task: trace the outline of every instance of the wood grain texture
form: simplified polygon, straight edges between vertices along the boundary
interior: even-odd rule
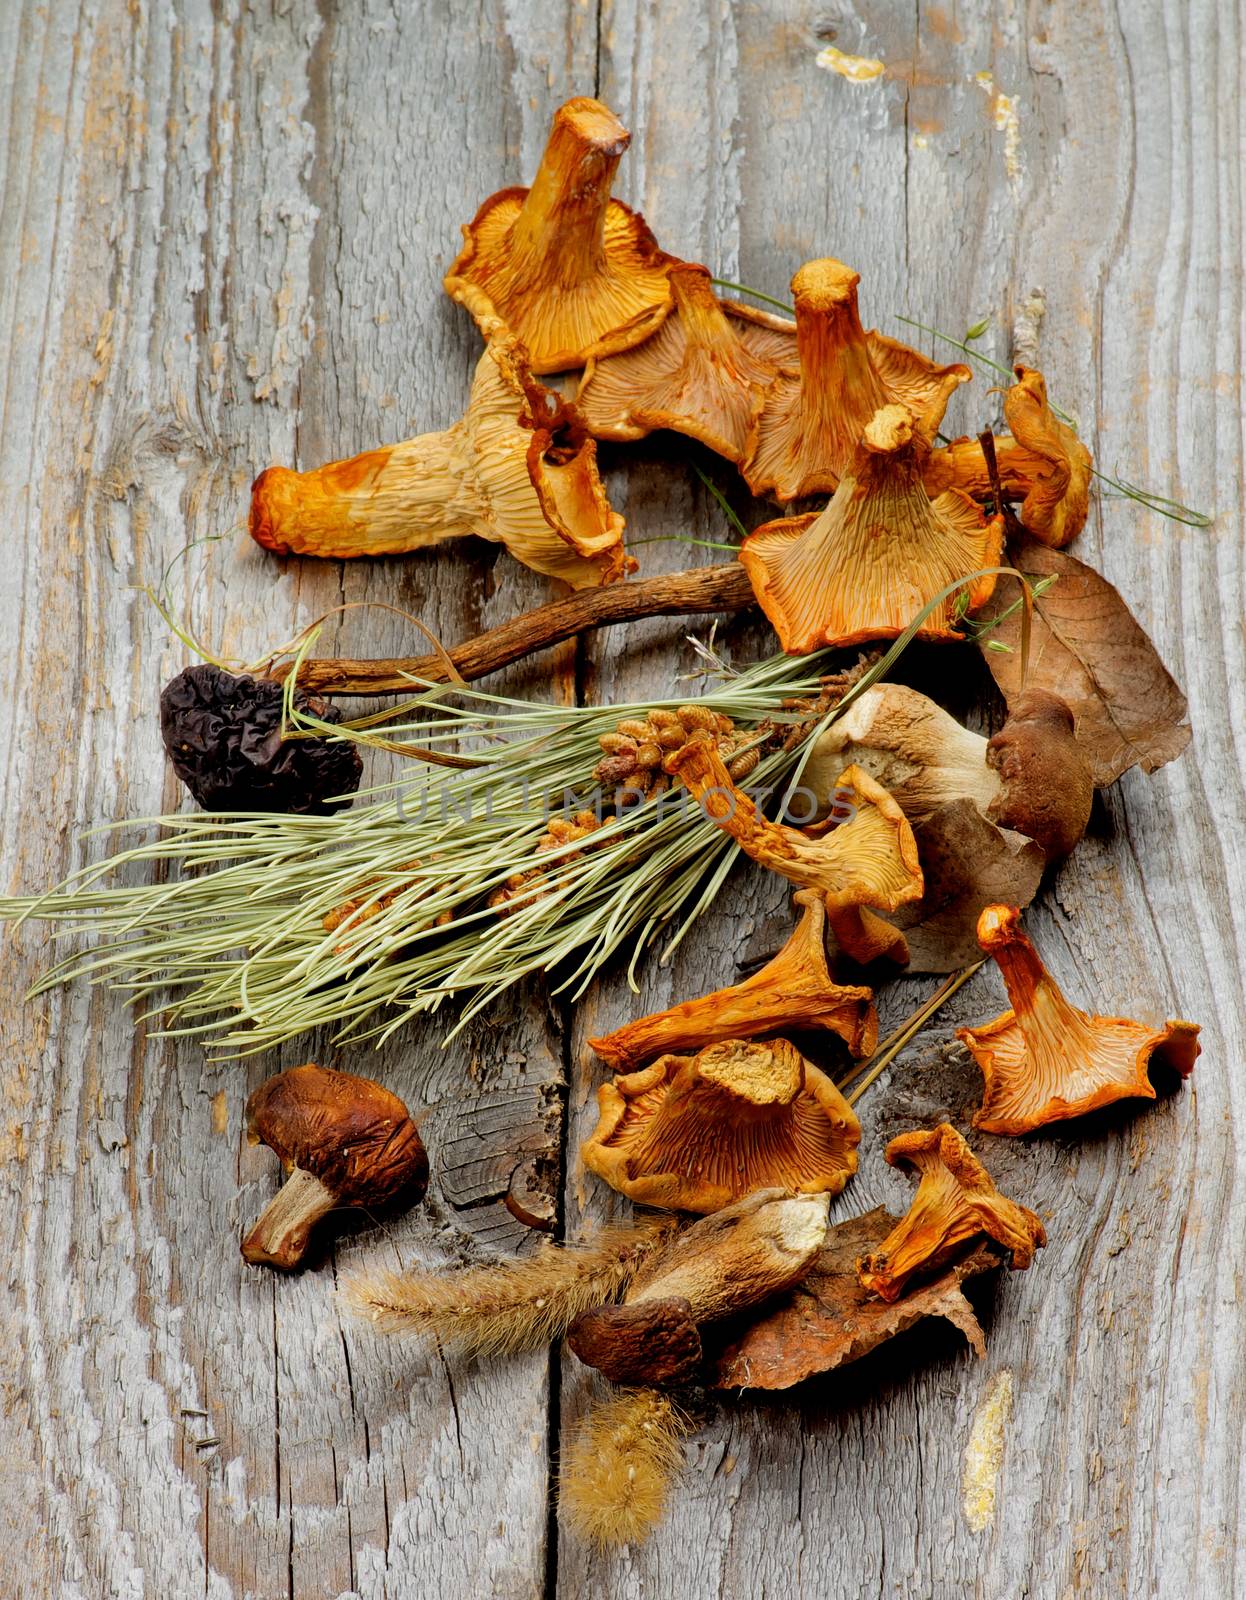
[[[0,1424],[0,1590],[78,1599],[442,1596],[762,1597],[887,1595],[1226,1596],[1245,1587],[1241,1162],[1246,801],[1242,541],[1241,22],[1230,0],[1073,5],[785,0],[426,0],[421,4],[18,0],[0,8],[0,496],[10,563],[1,589],[3,882],[13,890],[48,883],[80,859],[77,828],[181,803],[160,757],[155,696],[185,657],[139,592],[190,539],[226,534],[173,569],[173,603],[215,647],[245,659],[341,603],[382,599],[417,614],[450,645],[550,597],[547,585],[486,546],[358,565],[271,560],[239,533],[250,476],[272,460],[305,466],[447,423],[462,409],[477,339],[438,285],[477,200],[533,171],[554,104],[596,90],[636,132],[619,186],[668,248],[779,295],[803,258],[832,253],[861,269],[864,319],[903,336],[899,312],[956,332],[991,311],[983,352],[1006,363],[1015,330],[1105,467],[1219,513],[1212,531],[1183,528],[1104,494],[1074,550],[1117,584],[1189,695],[1194,745],[1173,767],[1125,776],[1026,921],[1057,978],[1094,1009],[1202,1021],[1205,1053],[1182,1094],[1023,1142],[973,1138],[1003,1189],[1041,1213],[1051,1242],[1032,1270],[975,1293],[989,1348],[980,1365],[952,1330],[918,1335],[780,1399],[708,1402],[667,1522],[645,1548],[595,1556],[549,1522],[550,1458],[594,1386],[571,1358],[551,1390],[545,1357],[451,1368],[339,1320],[331,1284],[354,1264],[449,1259],[525,1245],[501,1198],[525,1160],[567,1170],[562,1205],[572,1237],[627,1208],[575,1163],[601,1073],[584,1041],[644,1011],[733,981],[739,961],[780,943],[787,923],[782,884],[745,869],[669,964],[599,984],[574,1012],[531,989],[441,1051],[435,1019],[368,1054],[315,1040],[244,1065],[207,1065],[194,1043],[144,1038],[116,996],[77,987],[27,1006],[19,998],[45,956],[37,931],[5,934],[2,1327],[10,1357]],[[311,1057],[378,1076],[420,1109],[435,1171],[430,1204],[410,1215],[330,1228],[320,1271],[282,1281],[239,1263],[237,1238],[277,1181],[275,1160],[240,1137],[245,1094],[266,1073]],[[863,1165],[836,1214],[907,1204],[909,1183],[880,1160],[887,1136],[944,1115],[965,1128],[980,1082],[949,1030],[995,1013],[1001,986],[984,971],[863,1102]],[[559,699],[644,696],[691,669],[686,620],[656,619],[562,646],[500,681]],[[724,463],[662,436],[602,455],[633,536],[727,534],[693,461],[760,522]],[[966,1520],[960,1484],[976,1416],[1005,1373],[1013,1384],[991,1512],[979,1532]],[[326,626],[323,653],[396,657],[425,647],[391,612],[344,611]],[[823,44],[885,60],[884,78],[857,86],[814,64]],[[972,431],[998,407],[982,377],[955,396],[951,431]],[[717,559],[674,542],[638,546],[646,574]],[[734,618],[717,637],[744,658],[771,648],[759,622]],[[883,1028],[930,988],[910,979],[887,992]],[[1046,292],[1036,351],[1025,299]]]

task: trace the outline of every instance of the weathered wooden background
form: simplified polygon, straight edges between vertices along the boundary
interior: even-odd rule
[[[427,0],[8,0],[0,6],[0,452],[4,886],[41,887],[78,862],[81,825],[179,805],[159,747],[155,698],[185,656],[138,591],[190,537],[229,534],[178,568],[177,602],[217,647],[245,658],[342,600],[394,600],[454,641],[546,596],[544,584],[486,546],[357,567],[270,560],[238,531],[251,475],[273,460],[307,465],[449,422],[461,410],[478,341],[438,288],[464,221],[484,194],[532,174],[553,106],[569,94],[600,94],[635,131],[619,186],[672,251],[779,294],[803,258],[832,253],[860,267],[865,320],[901,334],[900,312],[957,332],[991,312],[984,351],[1006,361],[1023,299],[1047,293],[1036,356],[1105,466],[1218,513],[1212,531],[1183,528],[1113,497],[1098,504],[1078,549],[1117,582],[1190,694],[1195,746],[1154,779],[1128,774],[1029,921],[1061,980],[1100,1010],[1200,1019],[1207,1047],[1189,1089],[1154,1108],[985,1153],[1050,1227],[1045,1255],[988,1294],[986,1362],[936,1331],[784,1399],[710,1408],[668,1521],[645,1548],[596,1558],[563,1533],[550,1503],[551,1460],[590,1392],[582,1368],[542,1357],[453,1369],[342,1321],[331,1291],[353,1265],[524,1246],[502,1199],[517,1169],[551,1174],[572,1236],[620,1207],[576,1169],[597,1075],[583,1039],[650,1004],[730,981],[740,952],[777,942],[783,894],[747,871],[670,968],[644,967],[642,1001],[610,981],[574,1012],[533,990],[442,1052],[436,1026],[407,1032],[376,1057],[311,1041],[245,1065],[205,1066],[201,1049],[139,1039],[118,998],[80,987],[33,1005],[20,997],[46,957],[35,929],[6,940],[3,1009],[4,1392],[0,1489],[0,1591],[67,1599],[479,1596],[1222,1596],[1246,1586],[1243,1528],[1243,942],[1246,937],[1242,563],[1242,21],[1233,0],[1032,1]],[[242,1101],[260,1077],[316,1054],[383,1078],[420,1108],[436,1171],[430,1206],[376,1228],[343,1227],[317,1271],[281,1280],[239,1262],[237,1237],[278,1181],[274,1158],[241,1140]],[[984,972],[863,1106],[870,1154],[840,1210],[908,1199],[877,1149],[903,1123],[973,1106],[977,1076],[937,1052],[951,1022],[993,1014],[999,984]],[[558,651],[512,682],[553,697],[635,697],[687,667],[680,625],[655,623]],[[723,531],[679,441],[613,456],[611,487],[636,536]],[[1003,1417],[992,1510],[976,1532],[963,1513],[962,1466],[974,1418],[994,1399]],[[380,655],[422,645],[389,613],[351,611],[334,628],[344,650]],[[814,63],[829,41],[887,62],[884,78],[858,86]],[[956,399],[958,432],[992,412],[982,379]],[[642,548],[646,570],[688,564],[684,546]],[[889,995],[884,1022],[928,990],[908,979]],[[739,651],[766,648],[756,626],[728,634]]]

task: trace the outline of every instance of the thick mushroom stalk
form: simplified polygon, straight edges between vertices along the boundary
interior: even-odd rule
[[[871,1055],[877,1040],[877,1017],[869,987],[837,985],[828,967],[825,948],[826,912],[818,892],[803,889],[794,897],[801,916],[786,944],[772,960],[745,981],[634,1021],[606,1036],[589,1040],[590,1047],[615,1072],[626,1072],[666,1052],[694,1051],[727,1039],[750,1039],[793,1031],[826,1029],[839,1034],[855,1057]]]
[[[693,437],[728,459],[739,463],[747,448],[752,425],[762,405],[766,386],[777,376],[777,364],[753,353],[740,331],[750,326],[728,316],[714,295],[708,270],[695,264],[677,264],[669,272],[675,308],[656,334],[629,351],[588,362],[575,402],[590,431],[598,438],[626,441],[638,439],[655,430],[666,429]]]
[[[692,1057],[665,1055],[649,1067],[598,1087],[599,1125],[581,1150],[585,1165],[614,1188],[639,1203],[702,1213],[713,1212],[759,1188],[780,1187],[791,1193],[838,1194],[856,1168],[860,1124],[832,1081],[784,1039],[764,1043],[728,1042],[708,1046]]]
[[[414,1200],[422,1197],[428,1180],[428,1159],[404,1102],[375,1082],[308,1063],[269,1078],[250,1095],[246,1108],[248,1142],[265,1144],[279,1156],[288,1175],[286,1181],[242,1242],[242,1255],[250,1264],[292,1269],[302,1263],[314,1225],[330,1211],[347,1206],[383,1206],[404,1192]]]
[[[750,796],[735,786],[710,737],[699,732],[667,759],[666,766],[696,798],[708,819],[733,837],[748,856],[802,888],[814,889],[821,895],[838,938],[838,915],[865,906],[890,911],[921,896],[923,882],[913,832],[899,805],[867,774],[855,766],[843,770],[836,787],[836,807],[828,821],[812,829],[797,829],[763,818]]]
[[[1033,368],[1015,367],[1017,382],[1005,392],[1004,414],[1012,433],[995,438],[995,454],[1004,496],[1021,501],[1020,518],[1027,531],[1044,544],[1062,549],[1080,532],[1086,520],[1093,467],[1092,455],[1071,427],[1055,416],[1048,403],[1043,375]],[[981,500],[992,496],[994,492],[984,455],[977,439],[962,438],[932,453],[925,473],[926,488],[933,495],[956,487]]]
[[[891,1166],[908,1166],[919,1175],[919,1185],[909,1210],[883,1242],[857,1264],[862,1285],[890,1303],[900,1298],[915,1275],[931,1273],[956,1258],[970,1242],[985,1236],[1010,1253],[1013,1270],[1029,1268],[1035,1249],[1047,1243],[1043,1225],[1034,1213],[999,1194],[988,1174],[953,1127],[944,1123],[932,1130],[905,1133],[891,1140],[884,1155]]]
[[[803,775],[803,784],[829,803],[837,775],[848,762],[860,767],[885,788],[915,826],[927,821],[942,805],[969,798],[988,819],[1038,841],[1049,861],[1068,855],[1083,836],[1090,817],[1094,788],[1088,764],[1074,736],[1072,714],[1064,701],[1045,691],[1030,691],[1017,699],[1003,728],[990,739],[969,730],[928,697],[902,684],[882,683],[864,692],[817,740]]]
[[[641,217],[610,196],[612,182],[631,136],[611,110],[595,100],[577,97],[556,111],[549,139],[531,189],[507,188],[487,199],[463,231],[465,244],[443,281],[447,294],[467,308],[487,337],[500,323],[523,339],[538,374],[580,367],[589,359],[631,348],[656,331],[670,310],[669,263]]]
[[[941,416],[952,390],[972,377],[965,365],[937,366],[906,346],[862,327],[857,304],[858,274],[838,261],[825,259],[809,262],[800,268],[790,283],[795,300],[798,369],[783,371],[771,386],[756,427],[744,474],[753,494],[771,492],[781,501],[834,490],[851,465],[863,432],[875,412],[896,401],[921,414],[936,405]]]
[[[832,499],[821,513],[767,522],[744,541],[740,555],[759,603],[788,653],[797,654],[898,636],[945,587],[999,563],[1003,538],[1002,519],[986,520],[972,498],[954,489],[931,500],[922,482],[923,465],[942,413],[939,407],[919,419],[902,405],[888,403],[871,416]],[[917,637],[938,640],[962,639],[954,626],[957,595],[950,595],[923,621]],[[979,577],[963,591],[970,611],[986,601],[995,587],[995,575]]]
[[[253,484],[249,528],[255,541],[273,552],[336,559],[406,553],[470,534],[501,543],[524,565],[580,588],[612,582],[636,567],[622,547],[623,520],[609,505],[596,466],[596,447],[571,408],[532,378],[523,349],[510,337],[492,339],[477,368],[467,413],[450,428],[303,473],[276,466],[262,472]]]
[[[1055,1121],[1076,1117],[1126,1098],[1156,1098],[1148,1069],[1155,1058],[1163,1059],[1183,1078],[1188,1076],[1200,1051],[1197,1024],[1173,1019],[1160,1028],[1132,1020],[1094,1016],[1072,1005],[1047,973],[1036,950],[1020,926],[1020,914],[1016,907],[992,906],[983,910],[978,927],[979,942],[1000,968],[1012,1007],[988,1024],[956,1030],[984,1074],[984,1102],[973,1118],[975,1126],[994,1134],[1020,1135]]]

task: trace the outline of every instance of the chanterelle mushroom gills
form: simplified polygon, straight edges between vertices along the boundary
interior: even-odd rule
[[[781,951],[760,970],[742,982],[634,1021],[609,1035],[589,1040],[590,1048],[615,1071],[628,1071],[663,1053],[693,1050],[727,1039],[751,1039],[769,1034],[824,1028],[839,1034],[855,1057],[870,1055],[877,1041],[877,1018],[869,987],[837,985],[830,972],[825,955],[825,910],[818,892],[803,889],[794,898],[800,911],[799,922]]]
[[[779,1186],[792,1193],[838,1194],[856,1168],[860,1124],[832,1081],[784,1039],[764,1043],[728,1042],[708,1046],[692,1057],[665,1055],[649,1067],[599,1086],[599,1125],[581,1150],[585,1165],[613,1187],[639,1203],[702,1213],[713,1212],[754,1190]]]
[[[404,1102],[375,1082],[308,1063],[269,1078],[251,1094],[246,1107],[248,1141],[264,1143],[280,1157],[288,1177],[243,1241],[242,1254],[249,1263],[291,1269],[302,1263],[314,1224],[331,1210],[351,1206],[380,1207],[405,1192],[413,1200],[422,1197],[428,1180],[428,1159]]]
[[[670,267],[670,282],[676,308],[656,333],[631,350],[588,362],[575,402],[590,431],[599,439],[635,440],[661,428],[695,438],[729,460],[739,462],[748,446],[751,426],[762,405],[766,385],[778,375],[776,365],[751,351],[750,325],[727,315],[714,295],[707,268],[687,263]]]
[[[277,553],[339,558],[405,553],[469,534],[504,544],[515,558],[537,571],[580,588],[612,582],[636,567],[622,547],[623,520],[609,505],[597,470],[595,445],[570,407],[531,377],[524,351],[512,338],[492,339],[477,367],[467,413],[450,428],[303,473],[272,466],[253,485],[249,529],[256,542]]]
[[[555,114],[548,143],[531,189],[507,188],[487,199],[464,229],[464,246],[443,281],[447,293],[466,308],[488,336],[500,321],[526,344],[536,373],[553,373],[584,365],[587,360],[631,348],[655,332],[670,310],[669,258],[660,251],[643,218],[609,195],[614,176],[631,137],[612,111],[595,99],[577,98],[564,103]]]
[[[1000,968],[1013,1007],[985,1025],[957,1030],[984,1075],[984,1103],[974,1117],[974,1125],[992,1134],[1019,1135],[1055,1121],[1076,1117],[1124,1098],[1156,1098],[1148,1070],[1153,1059],[1163,1059],[1183,1078],[1189,1075],[1200,1052],[1197,1024],[1171,1019],[1161,1028],[1130,1020],[1095,1016],[1072,1005],[1047,973],[1034,946],[1022,930],[1016,907],[992,906],[983,910],[978,927],[979,942]]]
[[[970,497],[954,489],[931,500],[922,482],[923,466],[941,417],[940,405],[919,417],[900,404],[886,404],[869,416],[832,499],[821,513],[776,520],[757,529],[743,543],[740,554],[758,600],[787,653],[797,654],[898,636],[947,585],[999,564],[1003,538],[1002,518],[986,519]],[[922,623],[918,638],[956,641],[962,637],[954,627],[956,595],[947,597]],[[987,601],[995,586],[994,574],[975,579],[964,591],[970,611]]]
[[[955,1258],[972,1241],[984,1235],[1010,1253],[1013,1270],[1029,1268],[1035,1249],[1047,1243],[1043,1225],[1034,1213],[998,1193],[990,1177],[956,1130],[946,1123],[931,1130],[901,1134],[890,1142],[885,1153],[889,1165],[911,1167],[919,1176],[919,1186],[908,1211],[878,1248],[860,1260],[857,1267],[862,1284],[888,1302],[899,1299],[915,1275],[933,1272]]]
[[[742,472],[754,494],[770,492],[783,501],[834,490],[851,465],[865,427],[877,411],[896,401],[919,414],[936,407],[940,416],[952,391],[973,376],[965,365],[938,366],[904,345],[862,327],[857,305],[858,274],[838,261],[823,258],[803,265],[791,281],[796,310],[797,369],[784,371],[771,383]]]
[[[1003,495],[1021,500],[1020,520],[1033,537],[1050,546],[1062,549],[1080,532],[1086,520],[1093,467],[1091,454],[1073,430],[1050,411],[1043,375],[1034,369],[1016,366],[1016,383],[1005,392],[1004,413],[1012,434],[995,438],[995,451]],[[976,439],[962,438],[932,453],[925,472],[926,487],[932,495],[955,487],[983,500],[994,492],[982,449]]]
[[[847,762],[860,767],[886,789],[914,825],[925,821],[944,803],[969,798],[988,819],[1038,841],[1049,861],[1068,855],[1085,833],[1095,792],[1087,763],[1074,736],[1072,713],[1061,699],[1044,691],[1030,691],[1017,698],[1002,729],[990,739],[966,729],[934,701],[905,685],[883,682],[866,691],[818,739],[802,776],[803,785],[829,802],[839,773]]]

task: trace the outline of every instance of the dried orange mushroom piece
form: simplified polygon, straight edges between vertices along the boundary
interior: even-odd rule
[[[836,787],[836,810],[827,822],[814,829],[798,829],[763,818],[750,796],[735,786],[710,736],[698,732],[665,763],[697,800],[707,818],[732,836],[751,858],[799,886],[819,892],[833,924],[837,913],[867,905],[888,911],[921,896],[923,882],[913,832],[901,809],[885,790],[858,767],[845,768]]]
[[[524,341],[536,373],[551,373],[581,366],[589,359],[629,349],[654,333],[670,310],[669,258],[660,251],[643,218],[609,195],[614,176],[631,136],[611,110],[594,99],[576,97],[555,112],[549,140],[531,188],[509,187],[487,199],[464,230],[464,246],[444,279],[445,291],[468,310],[488,337],[499,321]]]
[[[596,448],[572,408],[532,378],[521,345],[508,336],[492,339],[477,367],[467,413],[450,428],[303,473],[275,466],[261,473],[253,485],[249,530],[258,543],[275,553],[337,558],[405,553],[469,534],[502,543],[523,564],[579,588],[611,583],[636,567],[622,546],[623,519],[609,506],[596,466]]]
[[[984,1074],[985,1096],[973,1124],[990,1134],[1019,1135],[1056,1121],[1077,1117],[1123,1098],[1156,1098],[1148,1069],[1154,1058],[1163,1059],[1184,1078],[1190,1074],[1200,1050],[1197,1024],[1171,1019],[1162,1029],[1132,1020],[1094,1016],[1070,1004],[1047,973],[1031,940],[1022,932],[1017,907],[987,906],[978,920],[978,940],[1000,968],[1013,1007],[984,1026],[956,1030]]]
[[[736,331],[745,325],[727,315],[713,293],[709,271],[698,264],[673,265],[669,274],[675,309],[654,335],[632,350],[588,362],[575,402],[590,431],[599,439],[636,440],[657,429],[667,429],[693,437],[734,462],[743,459],[754,419],[762,406],[766,385],[776,377],[777,365],[754,354]]]
[[[825,950],[826,913],[819,893],[803,889],[794,897],[801,916],[786,944],[764,967],[743,982],[634,1021],[604,1037],[589,1040],[590,1048],[616,1072],[625,1072],[660,1054],[698,1048],[727,1039],[739,1040],[795,1030],[829,1029],[843,1038],[855,1058],[871,1054],[877,1041],[877,1018],[869,987],[837,985],[828,967]]]
[[[768,522],[745,539],[740,555],[759,603],[789,654],[805,654],[827,646],[843,646],[900,635],[922,608],[951,583],[999,563],[1003,537],[1001,520],[986,521],[971,497],[953,490],[931,500],[922,484],[922,469],[940,414],[931,413],[920,422],[904,406],[886,404],[867,423],[855,457],[823,512]],[[921,625],[919,638],[946,640],[962,638],[953,628],[955,594],[944,600]],[[977,578],[966,590],[970,610],[986,602],[995,587],[994,575]]]
[[[851,466],[864,429],[877,411],[895,401],[920,414],[934,407],[941,416],[953,389],[972,378],[968,366],[938,366],[904,345],[862,328],[857,303],[858,274],[838,261],[823,259],[804,264],[791,281],[796,307],[797,370],[784,370],[771,386],[755,430],[752,449],[742,471],[753,494],[772,493],[781,501],[833,490]]]
[[[899,1299],[914,1276],[934,1272],[954,1259],[970,1242],[985,1236],[1011,1253],[1013,1270],[1029,1268],[1035,1249],[1047,1243],[1043,1225],[1034,1213],[999,1194],[989,1175],[957,1131],[946,1123],[932,1130],[908,1132],[893,1139],[886,1148],[886,1159],[892,1166],[908,1166],[919,1175],[919,1186],[908,1211],[882,1243],[857,1263],[862,1285],[890,1303]]]
[[[708,1046],[692,1057],[665,1055],[645,1069],[599,1086],[599,1125],[581,1150],[585,1165],[615,1189],[639,1203],[701,1213],[712,1213],[757,1189],[778,1188],[793,1194],[837,1194],[856,1169],[860,1126],[833,1082],[783,1038],[764,1043],[728,1041]]]
[[[995,439],[995,453],[1004,495],[1022,500],[1019,517],[1029,533],[1046,545],[1062,549],[1080,532],[1086,520],[1093,467],[1091,454],[1072,428],[1054,415],[1048,403],[1043,375],[1033,368],[1015,367],[1017,382],[1006,391],[1004,411],[1011,433]],[[956,487],[981,500],[993,492],[983,452],[976,439],[961,438],[932,454],[926,470],[926,487],[933,495]]]

